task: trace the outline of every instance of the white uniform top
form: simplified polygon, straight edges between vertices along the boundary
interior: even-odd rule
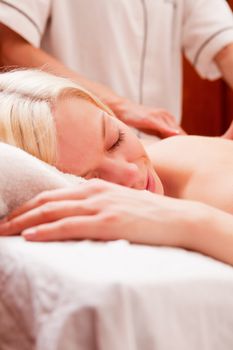
[[[181,53],[183,48],[186,55],[202,77],[213,79],[221,76],[213,60],[214,55],[225,46],[233,41],[233,16],[225,0],[32,0],[0,0],[0,21],[18,33],[28,41],[37,47],[41,47],[56,57],[69,67],[90,79],[106,84],[119,94],[144,104],[167,109],[180,120],[181,108],[182,66]]]

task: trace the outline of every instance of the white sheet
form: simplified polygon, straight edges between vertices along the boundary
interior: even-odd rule
[[[0,350],[159,350],[233,350],[233,268],[206,257],[179,249],[160,248],[131,245],[124,241],[119,241],[110,243],[78,242],[39,244],[26,242],[19,237],[13,238],[0,238]]]

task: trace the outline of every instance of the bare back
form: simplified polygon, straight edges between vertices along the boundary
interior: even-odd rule
[[[203,202],[229,212],[233,214],[233,141],[220,138],[195,136],[175,136],[156,143],[148,147],[147,150],[156,170],[164,185],[166,195],[178,198],[195,200]]]

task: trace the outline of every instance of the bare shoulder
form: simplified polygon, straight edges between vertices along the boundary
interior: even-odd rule
[[[219,208],[233,214],[233,204],[232,200],[233,196],[233,141],[216,137],[188,136],[175,136],[152,145],[148,150],[149,155],[155,168],[164,179],[170,192],[167,194],[180,198],[200,201]]]
[[[233,152],[233,141],[226,139],[218,137],[210,137],[190,135],[191,136],[173,136],[155,143],[151,145],[146,148],[148,153],[152,158],[156,157],[161,158],[165,157],[167,160],[177,155],[176,162],[181,156],[186,159],[194,156],[198,156],[199,160],[203,159],[206,155],[211,156],[211,153],[214,157],[218,156],[223,157],[229,152]]]
[[[188,178],[189,180],[185,183],[181,192],[181,198],[200,201],[218,208],[230,213],[233,214],[233,156],[233,141],[217,137],[188,136],[184,137],[177,137],[172,140],[168,140],[167,144],[161,147],[170,151],[170,158],[166,158],[176,170],[178,168],[189,174]]]

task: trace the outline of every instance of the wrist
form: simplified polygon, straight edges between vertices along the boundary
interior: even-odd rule
[[[233,266],[233,216],[216,208],[203,204],[201,204],[193,217],[191,221],[190,229],[191,230],[187,232],[185,244],[185,248],[195,251],[213,258],[227,263]]]
[[[117,117],[121,120],[125,122],[126,116],[126,114],[129,108],[129,106],[131,102],[127,99],[123,97],[115,95],[116,96],[107,97],[107,98],[103,100],[105,104],[107,104]]]
[[[210,223],[212,218],[212,208],[203,203],[197,202],[186,202],[186,210],[183,214],[182,226],[180,230],[179,239],[179,246],[186,249],[201,252],[202,248],[202,245],[204,245],[203,236],[204,233],[209,230]]]
[[[72,79],[76,81],[76,82],[84,87],[92,93],[106,105],[116,114],[119,107],[124,104],[124,102],[126,99],[120,96],[119,96],[110,88],[100,83],[93,81],[91,81],[82,76],[77,73],[75,73]]]
[[[153,245],[161,245],[186,249],[191,250],[198,250],[198,240],[204,230],[205,226],[208,226],[209,218],[208,206],[201,203],[177,199],[163,197],[158,199],[161,201],[159,207],[156,199],[151,211],[147,209],[145,216],[148,219],[143,222],[143,232],[147,232],[147,234],[139,237],[138,242]],[[166,201],[175,201],[174,205],[170,206],[167,205],[163,206],[163,199]],[[133,242],[136,237],[134,231]],[[140,230],[140,225],[137,226]]]
[[[129,100],[123,97],[117,95],[111,90],[107,88],[103,88],[105,89],[98,89],[99,93],[98,92],[97,97],[106,105],[107,105],[117,118],[124,122],[127,122],[127,115],[130,103],[131,103]]]

